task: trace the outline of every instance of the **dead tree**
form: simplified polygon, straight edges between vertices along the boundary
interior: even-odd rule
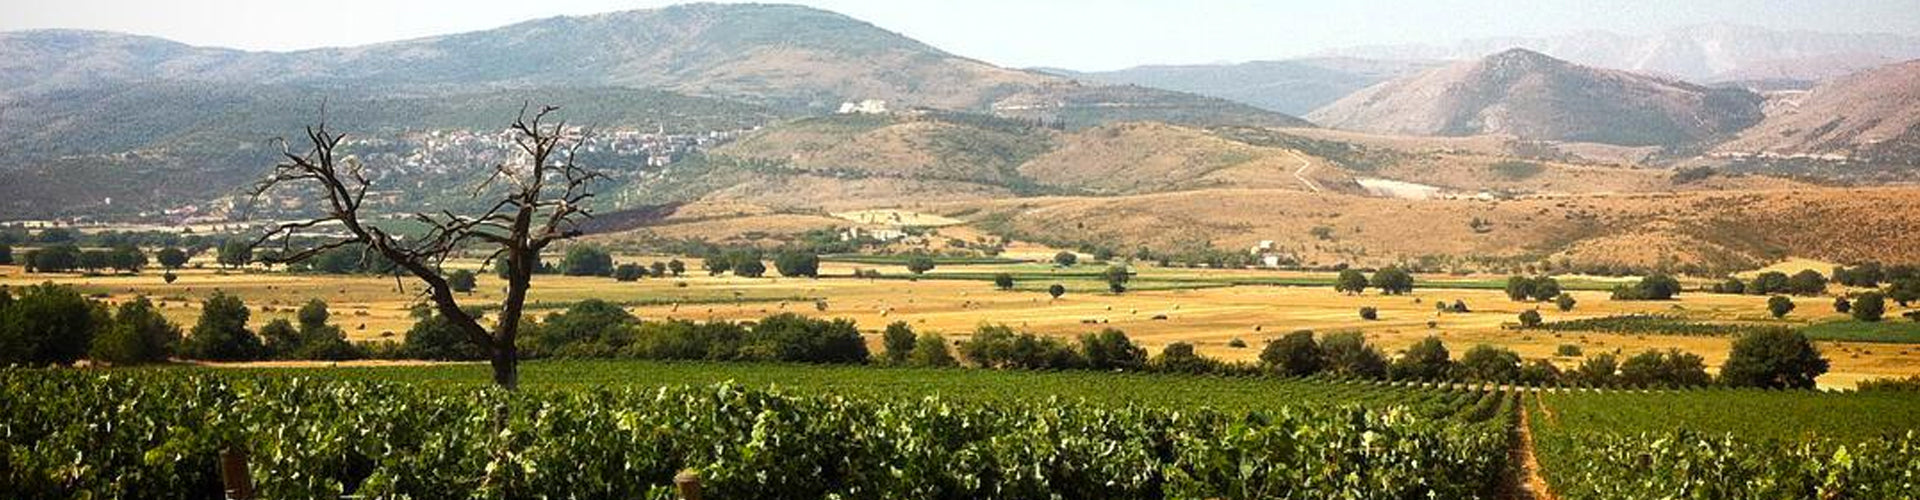
[[[524,106],[510,128],[523,163],[500,163],[469,195],[477,200],[497,200],[479,215],[458,215],[446,210],[435,213],[413,213],[408,217],[431,228],[423,235],[409,241],[372,224],[364,201],[371,183],[364,165],[356,158],[340,156],[336,150],[346,135],[329,132],[324,121],[306,129],[310,149],[298,154],[282,139],[284,161],[276,165],[272,176],[258,183],[251,193],[255,200],[281,186],[299,186],[323,192],[325,216],[277,224],[253,241],[253,246],[279,245],[269,263],[293,263],[340,247],[361,249],[363,258],[378,255],[396,264],[395,276],[410,275],[425,284],[421,292],[434,308],[488,354],[497,384],[510,389],[518,387],[516,336],[530,284],[542,250],[554,242],[579,236],[578,224],[593,214],[583,203],[593,196],[589,183],[604,176],[574,164],[583,137],[568,138],[565,123],[546,125],[542,121],[559,108],[547,105],[529,117]],[[460,305],[442,269],[448,258],[472,250],[491,249],[482,268],[501,261],[506,267],[507,292],[490,329]],[[318,238],[296,237],[298,232],[337,224],[345,236]]]

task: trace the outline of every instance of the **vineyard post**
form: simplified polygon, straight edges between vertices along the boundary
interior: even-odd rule
[[[674,478],[674,482],[678,495],[681,500],[700,500],[701,496],[701,486],[699,474],[697,470],[688,469],[680,472]]]
[[[220,470],[224,496],[228,500],[252,500],[254,496],[254,491],[247,465],[247,453],[243,450],[235,448],[229,448],[220,451]]]

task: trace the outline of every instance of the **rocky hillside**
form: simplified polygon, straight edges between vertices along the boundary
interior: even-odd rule
[[[1068,70],[1048,69],[1042,71],[1091,82],[1137,85],[1185,92],[1235,101],[1278,112],[1296,115],[1304,114],[1374,84],[1430,69],[1439,64],[1425,61],[1390,61],[1347,58],[1310,58],[1272,61],[1257,61],[1233,64],[1171,65],[1144,66],[1104,72],[1077,72]]]
[[[1801,94],[1785,96],[1770,105],[1766,118],[1734,139],[1716,147],[1716,151],[1726,153],[1847,158],[1920,166],[1920,60],[1888,66],[1838,79]]]
[[[1683,145],[1737,131],[1761,119],[1761,96],[1741,89],[1712,88],[1638,74],[1580,66],[1525,49],[1513,49],[1474,61],[1459,63],[1370,87],[1309,114],[1307,118],[1324,126],[1390,134],[1461,136],[1481,134],[1506,134],[1525,139],[1589,142],[1623,145]]]

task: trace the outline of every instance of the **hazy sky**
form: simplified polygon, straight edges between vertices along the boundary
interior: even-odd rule
[[[1560,34],[1593,29],[1640,34],[1674,26],[1717,23],[1831,32],[1870,32],[1920,35],[1920,0],[1445,0],[1318,0],[1312,1],[1202,0],[804,0],[796,2],[841,12],[956,53],[1007,66],[1054,66],[1094,71],[1151,63],[1198,63],[1282,58],[1339,46],[1422,42],[1435,43],[1487,36]],[[158,36],[193,44],[260,50],[279,50],[348,45],[489,28],[533,18],[654,7],[680,2],[652,0],[339,0],[296,2],[256,0],[0,0],[0,30],[47,28],[101,29]]]

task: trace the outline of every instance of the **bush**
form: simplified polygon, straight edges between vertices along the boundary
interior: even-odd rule
[[[818,255],[810,252],[794,251],[784,251],[775,255],[775,268],[782,276],[791,277],[818,277],[820,261]]]
[[[181,338],[180,329],[161,316],[150,301],[143,296],[119,305],[110,327],[92,338],[88,357],[93,360],[118,365],[165,362]]]
[[[766,268],[762,261],[757,259],[746,259],[733,262],[732,267],[732,271],[736,276],[752,278],[758,278],[764,276]]]
[[[1012,329],[1003,325],[981,325],[976,331],[972,338],[962,343],[959,350],[962,356],[978,366],[990,368],[1047,369],[1071,369],[1085,366],[1085,360],[1072,348],[1055,338],[1041,336],[1028,332],[1015,333]]]
[[[1367,278],[1361,271],[1354,269],[1345,269],[1340,272],[1336,280],[1335,289],[1339,292],[1349,294],[1361,294],[1367,286],[1368,282]]]
[[[1414,286],[1413,277],[1407,272],[1399,267],[1389,266],[1378,271],[1374,274],[1369,283],[1373,287],[1379,289],[1384,295],[1397,295],[1410,293]]]
[[[1145,350],[1131,342],[1124,332],[1110,327],[1097,333],[1084,334],[1079,338],[1082,355],[1090,368],[1104,370],[1136,370],[1144,367],[1147,360]]]
[[[1371,321],[1378,319],[1378,312],[1377,308],[1370,306],[1364,306],[1359,309],[1359,315],[1362,319]]]
[[[1103,272],[1102,276],[1108,285],[1111,292],[1116,294],[1125,292],[1127,284],[1130,278],[1130,274],[1127,268],[1123,266],[1111,266]]]
[[[1078,259],[1076,254],[1071,252],[1063,251],[1057,253],[1053,258],[1054,264],[1059,267],[1071,267],[1077,264]]]
[[[1569,312],[1576,306],[1577,302],[1571,295],[1564,293],[1560,293],[1553,299],[1556,306],[1561,312]]]
[[[1531,385],[1545,385],[1557,382],[1563,377],[1559,368],[1549,361],[1544,359],[1538,359],[1521,367],[1519,374],[1519,382]]]
[[[1048,288],[1048,292],[1051,297],[1052,298],[1056,299],[1062,296],[1066,291],[1065,286],[1055,283]]]
[[[1008,291],[1013,289],[1015,285],[1014,277],[1009,273],[1002,272],[994,275],[994,283],[997,290]]]
[[[585,245],[575,245],[568,249],[561,263],[562,274],[569,276],[607,276],[612,274],[614,267],[611,255],[607,252],[597,247]]]
[[[1470,349],[1460,361],[1461,372],[1469,380],[1489,382],[1512,382],[1518,380],[1521,368],[1519,356],[1514,351],[1482,344]]]
[[[1531,328],[1539,326],[1543,320],[1540,314],[1537,310],[1530,309],[1519,313],[1518,318],[1520,325],[1524,328]]]
[[[46,283],[23,288],[19,297],[7,300],[7,305],[0,309],[0,365],[17,363],[27,365],[70,364],[86,355],[95,336],[111,326],[107,312],[71,287]]]
[[[1184,373],[1195,374],[1212,373],[1221,369],[1221,363],[1198,354],[1191,344],[1183,342],[1175,342],[1167,345],[1152,360],[1150,364],[1154,371],[1169,373]]]
[[[635,264],[629,263],[627,264],[621,264],[613,270],[612,277],[618,281],[625,282],[634,282],[647,275],[647,271],[642,266]]]
[[[1818,272],[1809,269],[1797,272],[1788,279],[1787,286],[1792,295],[1813,296],[1824,293],[1828,280]]]
[[[1308,330],[1302,330],[1293,332],[1268,343],[1258,359],[1270,369],[1281,375],[1294,377],[1312,375],[1322,370],[1325,363],[1325,354],[1315,340],[1313,332]]]
[[[753,326],[742,355],[752,360],[821,363],[866,363],[869,359],[869,352],[853,321],[846,319],[821,320],[790,313],[784,313],[765,318]]]
[[[460,269],[450,273],[447,277],[449,287],[453,292],[471,294],[476,286],[476,273],[470,270],[464,269]]]
[[[1734,341],[1729,357],[1721,371],[1721,379],[1726,385],[1740,387],[1783,388],[1810,389],[1815,387],[1815,379],[1829,370],[1829,364],[1803,334],[1784,329],[1778,329],[1748,334]]]
[[[1319,346],[1324,358],[1324,369],[1333,374],[1353,378],[1377,379],[1386,377],[1388,373],[1386,358],[1378,349],[1366,343],[1362,334],[1356,331],[1329,333],[1321,341]]]
[[[1776,271],[1768,271],[1758,275],[1745,288],[1746,293],[1761,295],[1784,293],[1790,292],[1789,279],[1786,274]]]
[[[1705,371],[1704,361],[1700,356],[1674,349],[1663,352],[1659,351],[1646,351],[1629,358],[1620,365],[1620,380],[1629,386],[1648,387],[1656,386],[1677,387],[1689,387],[1704,386],[1711,382],[1711,378]]]
[[[1603,352],[1587,358],[1573,371],[1568,373],[1572,381],[1586,386],[1599,387],[1612,386],[1618,382],[1617,373],[1620,366],[1616,357],[1613,353]]]
[[[399,353],[403,357],[412,359],[464,361],[485,359],[487,353],[474,343],[467,333],[455,325],[432,307],[421,305],[414,308],[411,313],[416,322],[405,332]],[[537,336],[536,332],[521,331],[520,335],[524,337]],[[470,309],[469,314],[479,317],[479,311]]]
[[[948,367],[957,366],[958,362],[950,351],[947,341],[940,335],[933,333],[923,333],[915,340],[912,352],[908,361],[915,366],[930,367]]]
[[[1655,274],[1646,277],[1631,285],[1619,285],[1613,291],[1612,296],[1613,300],[1670,300],[1680,293],[1681,287],[1678,281],[1671,277],[1663,274]]]
[[[1833,307],[1836,312],[1842,314],[1848,314],[1851,309],[1851,303],[1844,297],[1836,297],[1833,303]]]
[[[1429,336],[1409,347],[1405,354],[1393,362],[1389,369],[1390,377],[1396,380],[1445,380],[1452,374],[1453,366],[1450,355],[1443,342],[1436,337]]]
[[[1856,320],[1868,322],[1877,322],[1881,320],[1885,312],[1885,300],[1884,295],[1878,292],[1868,292],[1857,297],[1851,308],[1850,314]]]
[[[908,324],[903,321],[897,321],[890,324],[885,328],[882,339],[886,361],[890,364],[904,364],[917,346],[917,337]]]
[[[1561,344],[1556,349],[1556,355],[1567,357],[1579,357],[1583,355],[1583,351],[1580,346],[1573,344]]]
[[[182,353],[189,358],[222,361],[233,361],[253,359],[261,355],[263,348],[261,340],[251,331],[246,328],[251,313],[239,298],[217,291],[204,301],[200,318],[190,335],[183,343]]]
[[[906,262],[905,266],[912,274],[919,275],[936,268],[936,263],[931,256],[921,254],[909,257]]]
[[[1797,307],[1790,298],[1780,295],[1776,295],[1769,298],[1767,302],[1767,307],[1770,314],[1776,318],[1783,318]]]
[[[1731,294],[1742,294],[1746,292],[1746,286],[1742,281],[1737,278],[1729,277],[1724,281],[1713,285],[1711,289],[1712,293]]]
[[[1544,276],[1538,277],[1512,276],[1508,279],[1505,289],[1507,296],[1514,301],[1541,301],[1550,300],[1561,294],[1562,289],[1555,278]]]
[[[519,345],[527,357],[606,357],[622,351],[633,341],[633,329],[640,321],[618,305],[597,299],[586,299],[572,304],[564,311],[547,315],[536,329],[521,333]]]

